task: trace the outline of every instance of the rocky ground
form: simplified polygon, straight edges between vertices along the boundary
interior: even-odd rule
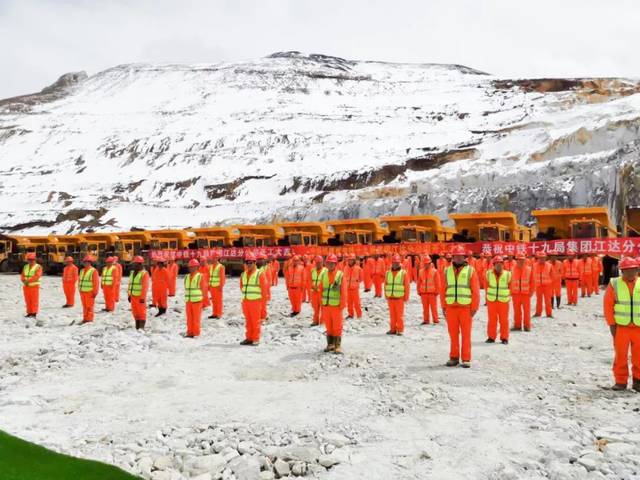
[[[617,393],[610,391],[611,338],[601,316],[601,296],[582,300],[579,307],[561,308],[554,319],[536,319],[532,333],[513,333],[509,346],[485,344],[486,309],[482,308],[474,324],[473,365],[470,370],[446,368],[448,339],[445,325],[419,326],[420,307],[415,295],[407,308],[405,337],[388,337],[385,303],[364,296],[365,318],[347,323],[343,341],[345,356],[320,353],[324,343],[322,328],[310,328],[310,307],[305,305],[302,316],[290,320],[284,287],[276,288],[260,347],[240,347],[243,329],[235,278],[227,286],[224,320],[204,320],[202,337],[192,340],[181,337],[185,327],[182,303],[173,298],[166,318],[150,320],[147,332],[135,332],[125,301],[115,314],[97,314],[94,325],[69,325],[80,318],[80,307],[62,311],[63,298],[59,278],[47,277],[43,281],[41,325],[24,318],[18,276],[0,276],[0,428],[66,453],[103,460],[150,479],[267,479],[298,476],[338,479],[448,479],[457,478],[490,479],[640,479],[640,396],[631,391]]]

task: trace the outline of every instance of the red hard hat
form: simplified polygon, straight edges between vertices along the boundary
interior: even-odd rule
[[[113,257],[110,256],[106,258],[105,262],[108,263],[113,263],[114,261]],[[158,261],[160,261],[159,259]]]
[[[504,262],[504,258],[502,256],[498,255],[493,258],[493,263],[502,263]]]
[[[118,256],[113,256],[114,262],[116,262],[120,259],[119,258]]]
[[[569,250],[568,249],[567,253],[569,256],[576,255],[576,254],[575,250],[571,250],[573,249]]]
[[[348,257],[348,259],[352,259],[354,260],[356,259],[356,255],[352,253],[353,254],[349,254]]]
[[[212,252],[210,256],[211,259],[216,259],[220,258],[220,255],[216,252]]]
[[[536,255],[537,258],[546,258],[546,256],[547,256],[545,252],[537,252]]]
[[[245,263],[247,261],[256,261],[256,257],[253,252],[249,252],[245,254],[244,259]]]
[[[451,255],[462,256],[466,256],[467,254],[467,250],[461,245],[455,245],[450,253]]]
[[[316,262],[322,262],[323,260],[322,256],[318,255],[314,258],[315,263]]]
[[[623,270],[637,268],[639,267],[638,263],[634,258],[630,257],[623,257],[619,264],[619,270]]]
[[[140,264],[144,264],[144,260],[142,256],[135,256],[132,261],[132,263]]]
[[[337,256],[334,254],[332,254],[328,256],[326,260],[327,263],[337,263],[338,261]]]
[[[30,252],[26,254],[26,260],[35,260],[36,258],[36,254],[34,252]]]
[[[400,255],[398,254],[394,254],[392,257],[392,262],[395,263],[400,263],[402,260]]]
[[[257,259],[266,260],[267,257],[266,256],[264,253],[258,253],[256,257]]]
[[[557,251],[553,250],[551,250],[547,252],[549,256],[554,256],[558,255]]]
[[[188,263],[188,267],[199,267],[200,265],[199,261],[198,260],[194,258],[195,259],[191,259]]]
[[[91,255],[87,255],[83,258],[83,262],[92,262],[94,261],[92,256]]]
[[[526,256],[523,254],[517,254],[515,258],[517,259],[515,260],[526,260]]]
[[[451,253],[446,253],[445,258],[447,259],[451,259],[452,255]]]
[[[432,260],[430,256],[428,255],[426,255],[422,257],[422,261],[424,264],[428,264],[432,263]]]
[[[75,260],[70,256],[69,256],[65,258],[65,262],[72,262]]]

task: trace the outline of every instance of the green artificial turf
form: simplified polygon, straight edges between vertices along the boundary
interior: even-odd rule
[[[0,430],[0,479],[5,480],[136,480],[137,478],[116,467],[94,461],[80,459],[73,457],[56,453],[38,445],[19,439]]]

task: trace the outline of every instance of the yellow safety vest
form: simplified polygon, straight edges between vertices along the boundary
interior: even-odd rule
[[[185,298],[185,302],[190,302],[195,303],[203,301],[203,293],[201,287],[201,282],[202,274],[198,272],[192,277],[191,274],[186,275],[184,281]]]
[[[93,273],[95,270],[95,268],[91,267],[88,270],[82,269],[79,275],[79,292],[93,292]]]
[[[630,292],[626,282],[619,277],[611,279],[610,282],[613,288],[615,294],[614,317],[616,324],[623,326],[627,326],[633,322],[633,324],[640,327],[640,279],[636,279],[632,293]]]
[[[249,277],[246,271],[243,272],[241,276],[242,282],[242,298],[245,300],[258,300],[262,299],[262,292],[259,281],[261,272],[257,270]]]
[[[128,289],[128,294],[131,296],[140,296],[142,293],[142,281],[144,276],[147,272],[144,269],[137,273],[137,274],[133,271],[130,273]]]
[[[323,287],[322,298],[322,306],[339,306],[341,302],[341,284],[343,276],[343,272],[339,270],[336,272],[333,283],[329,284],[329,273],[328,269],[325,269],[321,274],[321,279]]]
[[[109,286],[113,285],[113,272],[115,268],[114,266],[109,266],[111,267],[104,267],[102,271],[102,275],[101,279],[102,283],[102,286]]]
[[[472,292],[470,286],[470,279],[474,269],[468,265],[461,268],[461,269],[456,279],[455,270],[453,266],[447,267],[446,272],[446,279],[447,283],[445,295],[445,304],[450,305],[456,303],[462,305],[470,305],[472,301]]]
[[[508,303],[511,298],[509,283],[511,280],[511,272],[504,269],[498,280],[493,269],[486,272],[486,277],[488,282],[487,295],[487,300],[492,302],[497,301],[504,303]]]
[[[211,266],[209,268],[209,286],[214,287],[219,287],[221,282],[220,273],[220,269],[222,266],[222,264],[218,263],[215,267]]]
[[[32,267],[31,268],[29,264],[26,264],[23,268],[23,272],[25,279],[27,282],[27,286],[31,287],[32,286],[39,286],[41,283],[39,279],[37,281],[31,282],[29,281],[37,272],[41,265],[37,264],[36,264]]]
[[[327,267],[322,267],[318,273],[317,268],[313,268],[311,271],[312,291],[313,291],[317,292],[319,288],[318,288],[323,274],[327,271]]]
[[[404,277],[406,273],[405,270],[402,269],[395,273],[391,270],[387,271],[385,283],[385,298],[402,298],[405,296]]]

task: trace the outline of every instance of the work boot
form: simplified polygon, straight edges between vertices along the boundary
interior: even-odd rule
[[[536,318],[534,317],[539,317],[542,315],[538,313],[536,313],[531,317]]]
[[[349,315],[345,318],[348,319],[353,319],[354,318],[353,315]]]
[[[212,315],[208,316],[208,319],[215,319],[216,317],[215,315]]]
[[[335,337],[327,335],[326,337],[327,339],[327,345],[325,349],[324,348],[324,352],[330,352],[334,350],[335,348],[335,338],[338,338],[336,337]]]
[[[637,392],[640,392],[640,379],[636,379],[634,378],[633,380],[632,389]]]
[[[546,318],[550,318],[553,319],[554,318],[553,315],[546,315]]]
[[[488,337],[485,341],[485,343],[492,344],[490,343],[495,343],[495,339],[489,338]]]
[[[291,318],[297,315],[296,314],[295,312],[290,312],[289,317],[291,317]]]
[[[312,320],[312,324],[311,322],[310,327],[319,326],[319,322],[313,322]]]
[[[403,331],[397,331],[396,334],[396,336],[403,336]]]
[[[394,331],[390,330],[385,333],[388,335],[394,335],[397,333]]]
[[[61,307],[63,308],[70,308],[73,306],[71,305],[66,304]]]
[[[338,337],[334,337],[335,345],[335,347],[333,351],[334,354],[341,354],[343,353],[341,349],[341,336],[336,336]]]
[[[455,358],[453,358],[448,361],[447,361],[445,365],[448,367],[454,367],[458,365],[459,365],[459,359]]]
[[[471,366],[469,361],[462,361],[460,364],[461,367],[464,368],[470,368]]]
[[[510,331],[522,331],[522,327],[518,326],[519,327],[514,326],[512,327],[511,327]]]
[[[508,343],[508,339],[501,339],[501,343],[504,345],[507,345]]]
[[[529,327],[524,327],[524,331],[526,332],[530,332],[531,330],[531,328]]]
[[[251,345],[254,343],[250,340],[246,339],[242,341],[241,340],[240,345],[242,345],[244,346]]]
[[[166,309],[164,308],[159,308],[159,309],[158,313],[154,316],[157,317],[161,316],[165,314],[166,314]]]
[[[428,325],[431,323],[428,321],[424,321],[420,324],[423,325]],[[438,322],[433,322],[436,323]]]
[[[615,383],[611,388],[612,390],[617,391],[622,391],[627,389],[627,385],[625,384]]]
[[[556,297],[556,301],[557,307],[555,308],[559,309],[560,307],[561,301],[561,297],[559,296],[560,297]]]
[[[136,325],[137,323],[136,329],[144,330],[146,321],[145,320],[141,320],[136,322]]]

